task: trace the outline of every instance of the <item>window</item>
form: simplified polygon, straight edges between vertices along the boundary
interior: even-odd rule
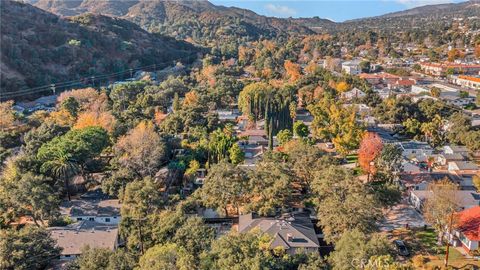
[[[95,218],[91,217],[90,216],[89,221],[94,221],[94,219]]]
[[[112,217],[115,219],[117,219],[117,216]]]
[[[105,222],[110,222],[110,218],[105,218]]]
[[[81,218],[77,218],[77,222],[78,221],[84,220]]]

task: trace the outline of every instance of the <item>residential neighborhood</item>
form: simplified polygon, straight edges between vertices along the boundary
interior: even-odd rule
[[[5,0],[1,2],[2,44],[0,110],[0,269],[137,270],[325,269],[340,270],[480,269],[480,2],[476,0],[427,5],[413,1],[381,1],[350,3],[303,1],[220,3],[216,1],[26,1]],[[334,21],[306,12],[309,8],[323,12],[327,4],[359,14]]]

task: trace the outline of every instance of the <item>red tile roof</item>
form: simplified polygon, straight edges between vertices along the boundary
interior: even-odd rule
[[[475,82],[480,82],[480,78],[476,77],[461,75],[458,77],[461,79],[472,81]]]
[[[455,229],[463,233],[469,240],[474,241],[480,241],[480,206],[476,206],[462,211],[457,213]]]

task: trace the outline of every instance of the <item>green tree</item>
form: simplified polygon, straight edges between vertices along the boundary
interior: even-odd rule
[[[280,131],[279,131],[277,135],[277,138],[279,145],[283,145],[289,141],[293,138],[293,135],[291,131],[287,129],[285,129]]]
[[[242,150],[239,145],[235,143],[232,146],[229,150],[229,157],[231,162],[235,165],[242,163],[245,159],[245,154]]]
[[[184,247],[187,253],[194,256],[194,258],[198,259],[200,254],[205,250],[209,250],[211,242],[215,239],[215,230],[211,227],[204,224],[203,220],[199,217],[189,217],[180,228],[176,231],[175,235],[172,240],[180,247]]]
[[[82,247],[82,253],[80,257],[74,262],[74,266],[80,270],[133,270],[134,266],[136,265],[136,261],[132,255],[123,249],[119,249],[112,251],[108,249],[102,248],[91,248],[88,246]]]
[[[322,228],[325,236],[325,240],[331,243],[337,241],[344,232],[355,229],[367,233],[376,229],[376,223],[381,216],[379,205],[375,198],[369,191],[366,186],[353,176],[352,172],[341,167],[331,166],[318,172],[312,182],[312,189],[315,195],[315,202],[317,209],[319,224]]]
[[[263,159],[264,160],[256,164],[255,170],[249,172],[249,199],[245,209],[262,215],[269,215],[275,213],[277,209],[288,208],[292,203],[291,198],[293,190],[291,185],[293,180],[289,170],[285,164],[280,163],[276,160]]]
[[[360,269],[364,267],[364,266],[372,256],[377,256],[388,255],[390,251],[390,244],[386,238],[386,237],[378,234],[366,235],[358,229],[352,229],[354,230],[344,232],[336,244],[335,249],[331,254],[328,259],[334,270],[341,270]]]
[[[58,181],[63,180],[64,185],[64,189],[67,195],[69,201],[71,200],[70,189],[69,185],[70,179],[80,171],[79,166],[73,158],[68,154],[59,151],[59,152],[49,155],[49,160],[43,163],[41,167],[41,171],[48,173]],[[39,152],[40,158],[43,154],[43,149],[41,148]]]
[[[161,245],[157,245],[147,250],[147,252],[140,258],[139,265],[138,269],[143,270],[162,270],[166,269],[177,270],[188,270],[197,268],[193,256],[189,255],[184,249],[172,243],[168,243]]]
[[[442,145],[445,141],[445,135],[443,131],[442,130],[443,125],[443,121],[440,115],[436,115],[432,121],[428,122],[422,123],[421,128],[421,130],[427,140],[433,147],[437,147]]]
[[[241,234],[232,232],[232,233],[225,235],[213,242],[211,250],[203,256],[201,264],[201,269],[230,270],[253,269],[267,269],[270,255],[268,249],[270,242],[270,238],[257,231],[244,233]]]
[[[206,206],[224,210],[226,216],[228,216],[228,211],[227,207],[230,206],[235,207],[239,212],[239,207],[244,204],[248,195],[249,181],[247,173],[243,168],[235,166],[226,162],[221,162],[211,167],[200,193],[202,200]]]
[[[107,269],[109,262],[110,257],[114,252],[110,250],[105,248],[91,248],[88,246],[82,248],[82,254],[78,259],[76,263],[80,270],[100,270]]]
[[[459,144],[465,144],[468,133],[471,128],[471,121],[469,117],[468,117],[464,114],[460,112],[455,112],[457,113],[452,114],[450,118],[449,119],[449,123],[450,127],[447,134],[447,137],[450,142],[450,143]]]
[[[430,89],[430,93],[432,97],[438,98],[440,97],[441,91],[438,87],[433,87]]]
[[[80,107],[80,105],[78,101],[73,97],[72,98],[71,96],[66,99],[62,101],[61,105],[61,109],[65,110],[69,113],[74,117],[77,117]]]
[[[142,179],[131,182],[126,185],[125,190],[121,192],[122,204],[121,210],[122,220],[120,224],[120,234],[127,240],[128,248],[134,250],[140,249],[141,252],[145,250],[151,240],[149,226],[147,220],[148,216],[158,212],[163,205],[163,203],[159,189],[153,181],[149,178]]]
[[[408,136],[412,137],[416,137],[421,134],[421,125],[422,123],[416,119],[410,118],[407,119],[407,120],[403,122],[403,126],[405,127],[405,131]]]
[[[178,111],[181,107],[181,106],[178,93],[175,93],[174,96],[173,103],[172,105],[173,111]]]
[[[19,181],[15,182],[13,188],[9,190],[12,193],[10,197],[15,208],[15,210],[20,212],[23,214],[31,217],[36,225],[45,224],[44,221],[53,221],[60,215],[59,210],[60,200],[53,188],[49,185],[48,180],[50,180],[42,176],[36,176],[31,173],[27,173],[21,176]]]
[[[375,159],[375,166],[377,170],[377,174],[382,174],[386,178],[391,180],[395,180],[394,177],[398,175],[401,171],[403,159],[402,154],[402,150],[398,145],[392,144],[384,144],[379,156]]]
[[[40,269],[44,269],[60,255],[60,248],[56,247],[56,243],[45,229],[33,226],[27,226],[19,230],[9,229],[0,230],[0,269],[16,269],[21,270]]]
[[[37,157],[39,161],[43,163],[41,167],[41,171],[55,177],[63,177],[68,184],[68,178],[79,169],[82,175],[85,173],[86,163],[96,157],[110,144],[110,140],[107,131],[100,127],[87,127],[87,128],[71,130],[64,135],[56,138],[42,145],[38,151]]]
[[[309,130],[307,125],[306,125],[301,121],[296,121],[293,126],[293,131],[294,135],[300,137],[300,138],[304,138],[308,137],[309,133]]]
[[[444,233],[449,221],[451,215],[458,210],[460,199],[457,192],[458,186],[446,179],[429,184],[430,185],[426,189],[432,192],[432,196],[428,198],[425,203],[423,209],[425,220],[434,228],[438,235],[438,243],[441,244],[443,240]]]

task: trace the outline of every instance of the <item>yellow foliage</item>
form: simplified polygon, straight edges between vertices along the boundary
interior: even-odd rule
[[[344,82],[339,82],[336,86],[336,90],[339,92],[345,92],[349,90],[350,89],[350,85],[348,83]]]
[[[14,121],[15,120],[14,113],[12,108],[13,104],[13,101],[8,101],[4,102],[0,102],[0,129],[5,129],[13,127]]]
[[[83,89],[76,89],[68,91],[62,92],[59,96],[57,100],[58,103],[60,104],[65,100],[70,97],[72,97],[76,99],[76,100],[80,105],[82,109],[85,109],[90,106],[90,104],[94,102],[99,98],[100,94],[96,89],[92,88],[85,88]]]
[[[62,110],[51,112],[47,120],[62,126],[72,126],[75,122],[75,118],[67,111],[62,109]]]
[[[311,74],[315,73],[316,70],[318,66],[314,61],[311,61],[305,68],[305,70],[307,74]]]
[[[194,105],[198,103],[198,96],[196,92],[196,91],[193,90],[185,94],[185,98],[183,102],[183,106],[189,106]]]
[[[87,127],[95,126],[99,126],[103,128],[109,132],[112,132],[115,122],[115,118],[108,112],[95,112],[87,111],[89,112],[84,112],[79,115],[77,120],[73,128],[76,129],[81,129]]]
[[[298,64],[294,63],[289,60],[286,60],[284,63],[284,67],[286,71],[286,74],[290,81],[293,82],[297,81],[301,76],[300,67]]]

